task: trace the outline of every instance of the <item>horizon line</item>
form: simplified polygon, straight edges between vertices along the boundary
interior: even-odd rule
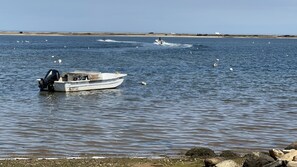
[[[216,32],[214,33],[175,33],[169,32],[171,33],[163,32],[106,32],[86,31],[23,31],[11,30],[13,31],[0,30],[0,35],[84,35],[89,36],[87,35],[104,36],[147,36],[178,37],[183,37],[181,36],[190,37],[253,37],[257,38],[258,37],[279,38],[287,38],[297,37],[297,35],[285,34],[280,35],[266,34],[231,34],[227,33],[225,34]]]

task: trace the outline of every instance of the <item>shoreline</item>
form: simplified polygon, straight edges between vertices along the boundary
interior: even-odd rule
[[[255,35],[241,34],[201,34],[179,33],[156,33],[152,32],[146,33],[132,33],[110,32],[39,32],[19,31],[20,32],[14,31],[0,31],[0,35],[24,36],[105,36],[136,37],[172,37],[193,38],[259,38],[280,39],[297,39],[297,35],[261,35],[253,34]]]
[[[131,158],[108,158],[104,159],[56,159],[48,160],[44,159],[40,160],[35,159],[31,159],[23,160],[25,159],[13,160],[0,160],[0,166],[12,166],[17,167],[32,166],[36,166],[58,167],[56,166],[63,167],[80,167],[84,166],[97,167],[114,167],[112,166],[121,167],[176,167],[203,167],[204,163],[202,159],[192,159],[186,158],[172,159],[168,158],[160,159],[143,159],[137,158],[139,159]]]
[[[49,166],[74,167],[88,166],[97,167],[109,167],[113,166],[122,167],[189,167],[211,167],[215,166],[222,167],[252,167],[261,166],[274,167],[278,165],[292,166],[297,166],[297,142],[293,142],[285,148],[281,150],[277,149],[271,149],[259,152],[250,151],[249,153],[241,155],[231,150],[225,150],[218,154],[215,151],[205,147],[193,147],[184,154],[177,157],[138,157],[111,157],[97,156],[53,158],[22,157],[16,158],[0,158],[0,166],[12,166],[16,167],[31,166],[44,166],[51,167]]]

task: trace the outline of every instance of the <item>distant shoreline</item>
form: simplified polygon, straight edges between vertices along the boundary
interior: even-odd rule
[[[10,35],[31,36],[117,36],[138,37],[176,37],[203,38],[267,38],[288,39],[297,39],[297,35],[255,35],[235,34],[198,34],[178,33],[156,33],[152,32],[148,33],[130,33],[110,32],[36,32],[18,31],[20,32],[12,31],[0,31],[0,35]]]

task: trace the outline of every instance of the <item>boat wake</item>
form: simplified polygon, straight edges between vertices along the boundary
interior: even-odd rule
[[[138,43],[140,42],[132,41],[120,41],[109,39],[98,39],[97,41],[101,42],[112,43],[132,43],[133,44]]]
[[[182,48],[190,48],[194,46],[191,44],[174,43],[171,43],[163,41],[161,42],[155,41],[153,44],[164,47]],[[148,46],[152,44],[150,43],[143,42],[131,41],[121,41],[109,39],[99,39],[96,41],[106,43],[117,43],[121,44],[119,43],[126,44],[141,44],[143,46]]]
[[[155,45],[167,47],[174,47],[185,48],[189,48],[194,46],[191,44],[187,44],[175,43],[171,43],[163,41],[162,44],[155,42],[154,43]]]

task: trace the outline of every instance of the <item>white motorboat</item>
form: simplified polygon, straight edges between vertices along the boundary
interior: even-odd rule
[[[155,40],[154,44],[161,45],[162,45],[166,42],[160,38],[159,38]]]
[[[124,77],[128,75],[127,74],[115,73],[105,73],[97,72],[79,71],[64,73],[61,77],[59,71],[52,69],[48,71],[48,72],[44,78],[37,79],[39,86],[39,87],[41,91],[54,91],[65,92],[82,91],[89,90],[104,89],[108,89],[115,88],[122,84],[123,80],[124,82]]]

